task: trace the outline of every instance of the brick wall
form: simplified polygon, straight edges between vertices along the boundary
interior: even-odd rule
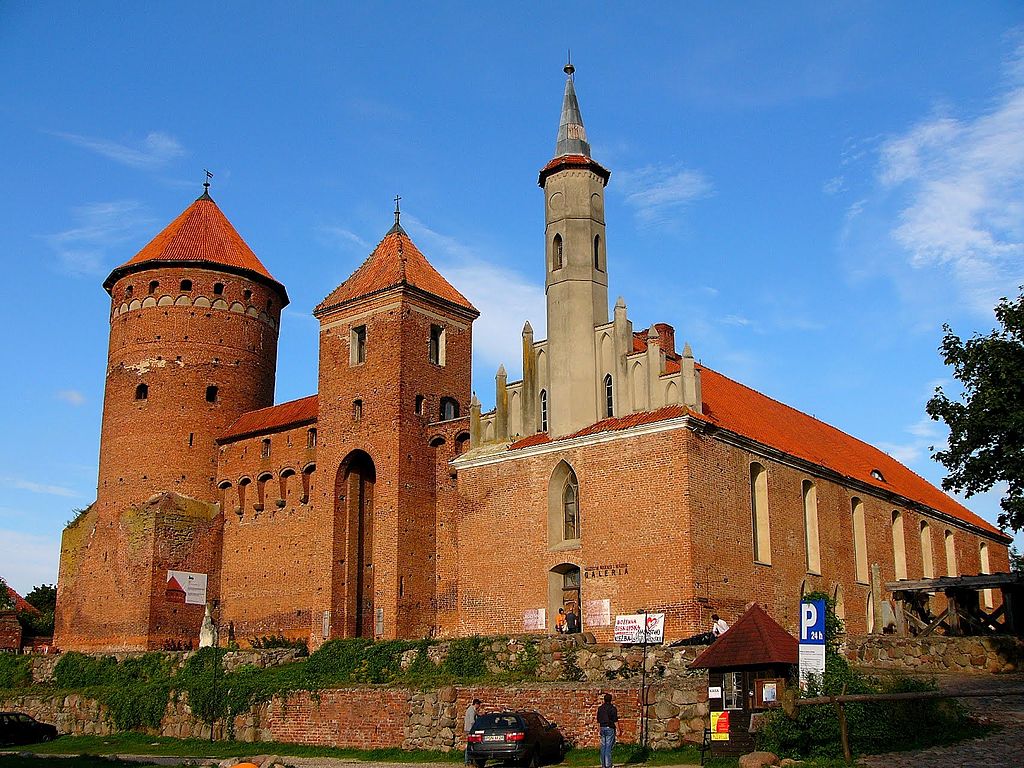
[[[0,651],[12,651],[17,652],[21,650],[22,630],[20,624],[17,619],[16,611],[2,611],[0,614]]]

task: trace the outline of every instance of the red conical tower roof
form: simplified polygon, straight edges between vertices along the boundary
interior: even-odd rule
[[[113,270],[102,286],[109,292],[116,281],[126,274],[154,266],[165,266],[169,264],[186,264],[208,266],[263,279],[279,289],[286,304],[287,297],[284,287],[272,276],[206,191],[131,259]]]
[[[436,270],[412,241],[397,221],[362,265],[344,282],[319,304],[314,312],[317,316],[328,310],[352,300],[401,286],[406,286],[441,299],[469,311],[475,317],[479,315],[475,307]]]

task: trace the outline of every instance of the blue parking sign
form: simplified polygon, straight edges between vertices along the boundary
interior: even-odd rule
[[[800,602],[799,623],[799,675],[800,685],[803,689],[811,675],[822,676],[825,670],[825,629],[826,605],[824,600],[804,600]]]

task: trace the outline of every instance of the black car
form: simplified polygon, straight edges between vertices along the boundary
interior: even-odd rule
[[[18,745],[29,744],[53,740],[58,736],[57,728],[52,725],[39,722],[27,714],[14,712],[0,712],[0,745]]]
[[[548,721],[536,711],[506,711],[479,715],[473,729],[468,735],[468,755],[478,768],[482,768],[488,760],[507,761],[534,768],[544,763],[561,762],[570,746],[557,728],[557,724]]]

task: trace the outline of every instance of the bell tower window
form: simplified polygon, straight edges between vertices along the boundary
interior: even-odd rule
[[[601,245],[601,239],[600,235],[595,235],[593,248],[594,270],[603,271],[600,249]]]
[[[560,234],[556,234],[553,241],[552,250],[552,270],[560,270],[563,266],[563,241]]]
[[[437,365],[445,366],[445,355],[446,335],[445,328],[439,325],[431,325],[428,347],[428,354],[430,362]]]

